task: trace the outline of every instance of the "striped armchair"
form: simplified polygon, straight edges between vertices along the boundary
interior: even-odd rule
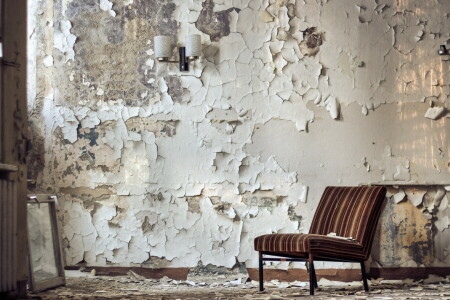
[[[367,277],[364,262],[369,257],[373,239],[379,217],[382,209],[382,205],[386,192],[386,188],[378,186],[359,186],[357,187],[327,187],[322,196],[313,219],[309,234],[268,234],[257,237],[254,241],[255,250],[259,252],[259,277],[260,291],[264,290],[263,283],[263,261],[307,261],[309,265],[310,287],[310,294],[314,296],[314,288],[318,286],[314,268],[314,261],[358,262],[361,266],[362,278],[365,291],[368,291]],[[334,232],[336,236],[328,236]],[[285,257],[280,259],[272,256]]]

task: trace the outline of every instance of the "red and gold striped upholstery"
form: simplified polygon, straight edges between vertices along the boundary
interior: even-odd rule
[[[341,258],[360,260],[366,260],[369,256],[373,238],[386,192],[384,187],[357,186],[359,187],[326,187],[315,213],[309,234],[270,234],[257,237],[254,241],[255,250],[273,253],[288,254],[304,257],[311,253],[318,257]],[[352,237],[356,241],[348,241],[343,239],[325,236],[332,232],[342,237]]]

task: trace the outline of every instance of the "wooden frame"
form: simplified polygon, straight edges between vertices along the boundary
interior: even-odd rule
[[[308,257],[304,257],[292,255],[272,253],[270,252],[259,251],[259,290],[262,291],[264,290],[263,272],[263,261],[283,261],[304,262],[308,262],[309,267],[310,291],[310,295],[314,295],[314,289],[318,287],[317,279],[314,266],[314,261],[344,262],[355,263],[360,263],[362,278],[364,289],[367,293],[369,290],[367,279],[368,277],[366,272],[365,267],[364,261],[361,261],[344,259],[328,257],[316,257],[315,259],[312,253],[308,253]],[[283,257],[284,258],[270,257],[264,257],[264,255]]]
[[[60,234],[60,225],[57,216],[56,206],[57,204],[57,196],[42,194],[44,195],[28,195],[28,205],[33,205],[48,204],[50,219],[51,232],[53,245],[53,250],[57,274],[54,278],[50,278],[45,280],[37,281],[34,275],[33,268],[32,251],[30,236],[28,240],[28,255],[29,277],[29,288],[31,292],[36,292],[51,288],[57,287],[65,284],[64,264],[63,263],[62,246]]]
[[[15,223],[16,228],[15,249],[14,272],[10,275],[15,277],[14,289],[9,293],[20,298],[25,298],[28,275],[27,256],[27,211],[26,207],[27,199],[27,164],[26,166],[28,127],[27,98],[27,42],[29,38],[27,32],[27,13],[28,7],[27,0],[16,0],[14,1],[0,1],[0,33],[2,44],[3,56],[0,63],[0,163],[14,165],[18,168],[18,172],[12,172],[8,175],[9,179],[15,181],[16,187],[16,202]]]

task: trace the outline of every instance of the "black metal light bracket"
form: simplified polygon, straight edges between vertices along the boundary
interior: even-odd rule
[[[179,47],[179,60],[169,60],[169,59],[165,57],[157,58],[158,61],[168,63],[178,63],[180,71],[187,72],[189,71],[189,62],[192,60],[196,59],[198,57],[187,57],[185,53],[186,53],[186,51],[185,47]]]

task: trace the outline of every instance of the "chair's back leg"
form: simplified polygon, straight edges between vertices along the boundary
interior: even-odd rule
[[[262,252],[259,252],[259,290],[262,291],[264,290],[263,281],[263,256]]]
[[[360,263],[361,267],[361,271],[362,277],[364,288],[364,289],[367,293],[369,290],[367,279],[367,273],[366,275],[365,265],[364,261],[361,261]]]
[[[314,295],[315,279],[315,275],[313,261],[313,257],[311,253],[309,253],[309,257],[308,261],[309,265],[309,269],[310,285],[310,295]]]

